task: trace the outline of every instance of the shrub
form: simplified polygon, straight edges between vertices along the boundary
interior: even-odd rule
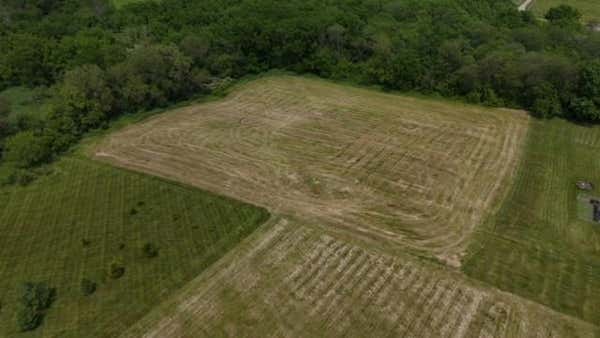
[[[23,293],[21,300],[21,308],[17,314],[17,323],[21,331],[28,331],[33,330],[38,327],[42,323],[46,310],[49,309],[55,298],[55,289],[49,287],[44,283],[33,283],[29,282],[24,284]]]
[[[50,159],[52,154],[50,143],[46,137],[37,135],[30,131],[18,133],[8,139],[6,145],[5,159],[16,167],[19,168],[29,168],[42,163]]]
[[[159,250],[157,246],[152,243],[149,242],[145,244],[142,249],[143,253],[144,256],[148,258],[153,258],[157,256],[158,256]]]
[[[1,117],[5,117],[9,115],[11,109],[10,104],[10,102],[5,98],[1,96],[0,97],[0,115]]]
[[[42,324],[43,317],[40,313],[36,312],[31,308],[27,307],[23,307],[18,311],[17,316],[17,323],[19,328],[22,332],[34,330]]]
[[[83,295],[86,296],[93,294],[96,290],[97,286],[95,282],[89,279],[85,278],[81,280],[81,290]]]
[[[108,272],[109,277],[113,279],[117,279],[123,276],[125,272],[125,268],[121,261],[117,259],[116,259],[111,262]]]

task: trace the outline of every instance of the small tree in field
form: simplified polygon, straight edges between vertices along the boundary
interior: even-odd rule
[[[125,268],[122,262],[118,259],[114,259],[111,263],[109,267],[108,274],[109,277],[113,279],[117,279],[123,276],[125,272]]]
[[[9,115],[11,109],[10,108],[10,102],[6,99],[4,97],[0,96],[0,117],[5,117]]]
[[[148,242],[143,246],[142,251],[144,256],[148,258],[153,258],[157,256],[158,256],[159,250],[159,249],[157,246],[150,242]]]
[[[81,280],[81,290],[83,295],[86,296],[93,294],[96,290],[97,286],[95,282],[89,279],[85,278]]]
[[[23,293],[21,300],[21,307],[17,314],[17,322],[18,326],[21,331],[30,331],[35,329],[41,325],[46,311],[54,301],[56,293],[54,288],[50,288],[44,283],[33,283],[29,282],[24,284]]]

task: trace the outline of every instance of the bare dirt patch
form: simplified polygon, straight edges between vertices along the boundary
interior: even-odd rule
[[[98,146],[96,156],[114,164],[174,179],[267,207],[273,211],[310,219],[369,238],[382,239],[430,254],[457,266],[470,234],[486,213],[493,200],[502,195],[507,178],[514,171],[528,123],[524,112],[483,108],[386,94],[297,77],[267,77],[241,86],[224,100],[175,110],[118,132]]]

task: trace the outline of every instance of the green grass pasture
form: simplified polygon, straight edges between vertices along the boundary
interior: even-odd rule
[[[76,155],[69,155],[52,166],[52,173],[39,179],[27,187],[7,187],[0,190],[0,337],[104,337],[117,335],[184,284],[192,279],[268,218],[268,213],[263,209],[178,184],[145,175],[114,168]],[[49,311],[41,327],[29,334],[18,333],[15,316],[21,283],[26,281],[46,281],[49,285],[57,288],[57,299]],[[119,279],[109,279],[106,272],[109,265],[115,258],[124,262],[125,274]],[[98,290],[90,296],[83,296],[80,290],[81,278],[88,278],[98,283]],[[146,258],[141,249],[146,242],[153,242],[160,250],[157,258]]]
[[[470,276],[485,281],[502,289],[534,300],[564,313],[575,316],[596,324],[600,323],[600,224],[578,218],[578,193],[575,183],[579,180],[588,180],[594,183],[596,188],[600,186],[600,128],[581,126],[558,120],[546,121],[534,120],[531,125],[524,154],[511,190],[498,213],[479,229],[463,269]],[[590,195],[599,196],[597,188]]]

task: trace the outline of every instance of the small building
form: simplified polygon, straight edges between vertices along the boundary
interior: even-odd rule
[[[581,190],[589,191],[593,190],[594,186],[593,185],[591,182],[583,181],[578,181],[576,184],[577,187]]]

